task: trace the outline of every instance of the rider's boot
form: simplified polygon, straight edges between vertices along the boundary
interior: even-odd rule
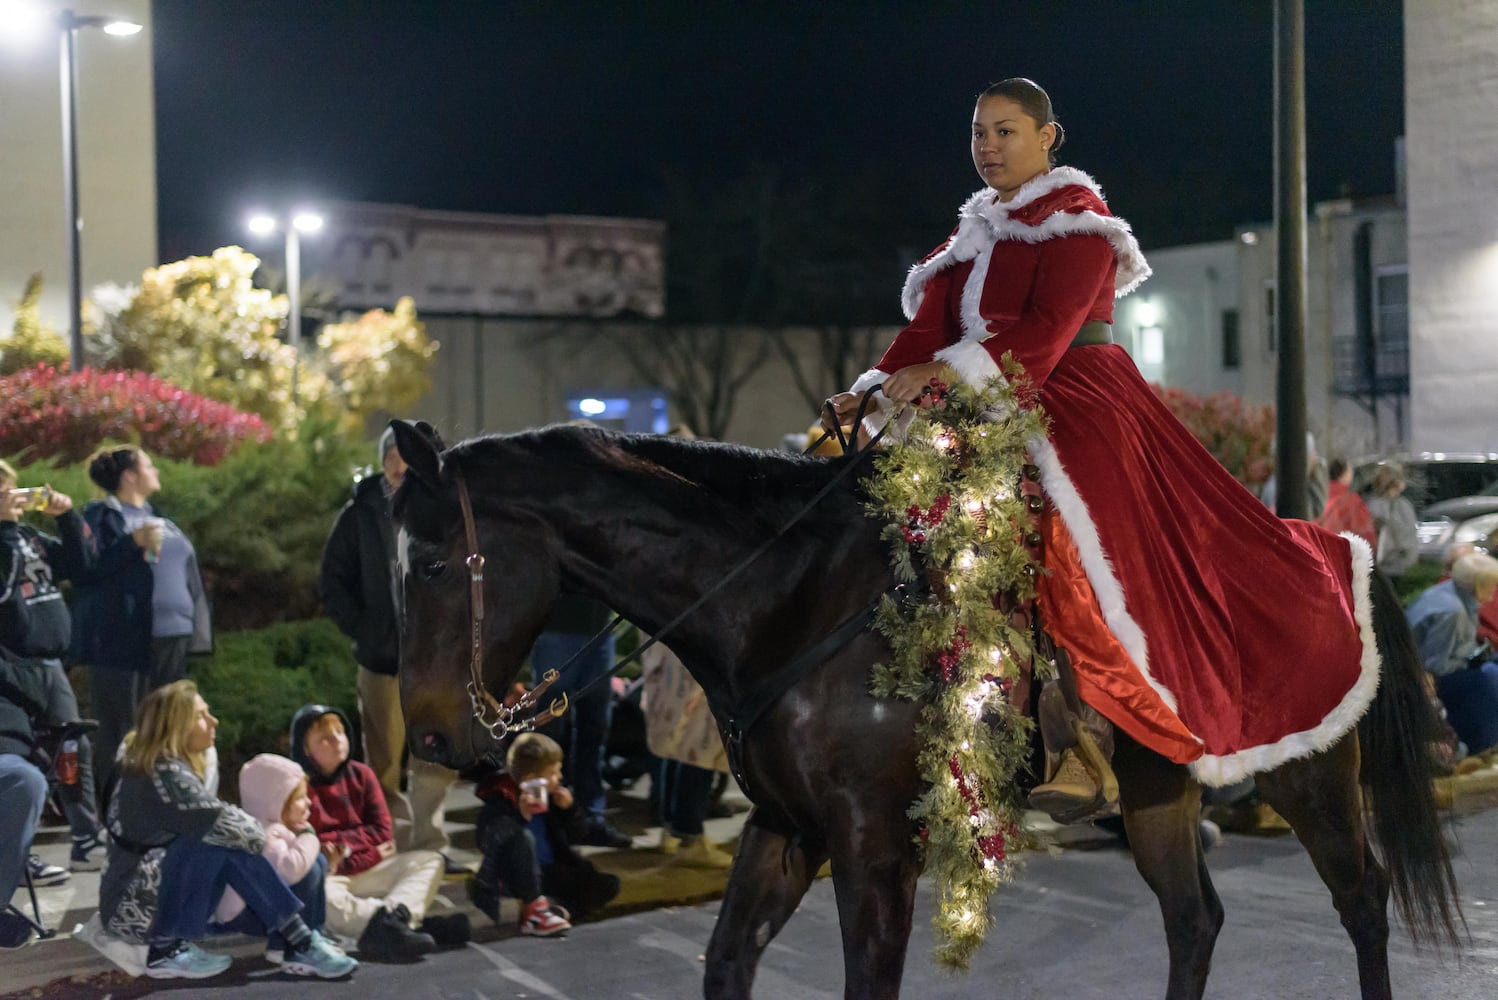
[[[1046,751],[1046,781],[1033,789],[1029,796],[1030,807],[1045,812],[1062,825],[1093,820],[1117,813],[1118,785],[1109,762],[1113,747],[1112,725],[1090,706],[1081,706],[1080,714],[1071,709],[1059,683],[1050,682],[1041,691],[1037,714]]]

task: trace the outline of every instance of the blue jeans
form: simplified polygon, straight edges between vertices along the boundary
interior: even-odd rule
[[[167,848],[162,867],[158,909],[151,934],[156,940],[201,938],[209,932],[212,915],[225,888],[233,887],[245,901],[246,907],[265,927],[279,930],[302,911],[303,904],[263,855],[207,844],[196,838],[178,836]]]
[[[1447,719],[1460,740],[1466,745],[1470,754],[1482,753],[1498,744],[1498,661],[1490,661],[1477,668],[1460,670],[1437,678],[1437,693],[1447,713]]]
[[[22,878],[23,871],[47,793],[47,782],[41,771],[20,756],[12,753],[0,753],[0,908],[9,903]]]
[[[574,694],[613,667],[615,659],[615,639],[611,634],[586,656],[573,663],[549,694],[557,697],[565,691],[571,700],[567,715],[541,729],[563,748],[565,780],[573,792],[578,812],[583,817],[602,820],[606,803],[603,770],[606,744],[612,712],[612,690],[608,681],[601,682],[579,699]],[[549,669],[559,669],[592,639],[591,635],[544,631],[537,639],[531,651],[533,678],[537,679]]]
[[[657,774],[660,792],[658,806],[663,824],[673,836],[681,837],[701,835],[704,831],[704,824],[714,778],[713,771],[671,759],[661,759]]]
[[[299,882],[290,886],[291,892],[304,904],[300,914],[304,923],[312,930],[321,931],[325,925],[326,909],[325,881],[328,867],[327,857],[320,854],[306,876]],[[286,950],[287,943],[278,931],[267,927],[263,920],[246,906],[234,919],[217,927],[225,931],[232,931],[256,937],[266,936],[268,948]]]

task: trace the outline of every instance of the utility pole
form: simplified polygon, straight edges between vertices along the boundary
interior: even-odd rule
[[[1307,510],[1307,422],[1305,381],[1306,275],[1307,256],[1304,63],[1304,0],[1275,0],[1275,216],[1277,240],[1275,311],[1277,355],[1276,513],[1281,517],[1306,519],[1322,512]]]

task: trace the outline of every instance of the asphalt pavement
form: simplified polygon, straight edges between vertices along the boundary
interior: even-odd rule
[[[930,883],[923,881],[902,995],[911,998],[1074,998],[1078,1000],[1143,1000],[1164,995],[1166,947],[1155,900],[1134,871],[1126,849],[1100,838],[1053,855],[1035,854],[1023,879],[997,896],[995,928],[968,975],[955,976],[938,970],[932,958]],[[653,910],[577,927],[562,941],[510,937],[486,941],[409,966],[365,965],[349,982],[315,983],[287,979],[259,961],[241,962],[221,979],[193,984],[133,982],[113,995],[269,998],[401,997],[405,1000],[531,998],[554,1000],[659,1000],[700,996],[704,948],[712,929],[717,903]],[[1216,998],[1342,998],[1358,996],[1353,950],[1320,882],[1294,838],[1227,835],[1208,862],[1227,914],[1207,995]],[[1390,947],[1396,996],[1448,1000],[1493,1000],[1498,990],[1498,809],[1456,817],[1450,826],[1461,848],[1456,867],[1471,939],[1457,958],[1418,953],[1397,925]],[[776,1000],[841,997],[843,976],[835,906],[830,880],[817,881],[785,931],[768,949],[756,982],[756,996]],[[52,989],[46,996],[98,995]]]

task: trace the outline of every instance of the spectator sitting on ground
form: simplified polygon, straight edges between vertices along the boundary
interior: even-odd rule
[[[240,769],[239,792],[244,810],[260,823],[265,835],[264,855],[302,903],[301,918],[313,931],[322,932],[326,915],[324,883],[328,867],[315,831],[311,827],[307,777],[295,762],[277,755],[260,753]],[[221,897],[213,919],[223,930],[268,937],[266,959],[273,964],[282,964],[287,945],[278,931],[269,930],[231,886]]]
[[[18,476],[10,465],[0,460],[0,647],[28,660],[40,677],[39,720],[54,728],[79,719],[76,697],[62,662],[71,642],[72,620],[58,584],[64,580],[77,581],[87,576],[94,564],[93,540],[68,495],[52,492],[42,512],[56,519],[59,537],[48,536],[21,522],[26,503],[16,490]],[[69,823],[72,843],[70,867],[73,871],[97,871],[102,866],[105,849],[100,836],[91,740],[84,735],[76,739],[76,780],[59,783],[60,800]],[[33,864],[33,881],[39,873]]]
[[[367,958],[410,959],[430,952],[438,946],[458,946],[470,939],[467,915],[425,916],[443,879],[443,858],[435,851],[396,852],[390,815],[375,772],[349,756],[348,720],[337,708],[315,704],[302,707],[292,719],[290,737],[292,756],[308,775],[311,804],[311,823],[330,862],[326,886],[327,925],[334,933],[358,940],[358,952]]]
[[[206,953],[191,942],[209,933],[210,918],[226,888],[234,888],[264,927],[273,929],[284,943],[281,970],[294,975],[334,978],[350,974],[358,965],[299,917],[302,904],[262,853],[266,835],[251,815],[212,796],[202,784],[203,754],[213,743],[217,722],[191,680],[179,680],[149,693],[140,705],[137,728],[127,735],[117,786],[108,798],[106,819],[111,835],[107,864],[100,884],[100,911],[103,924],[112,936],[148,944],[144,973],[151,978],[209,978],[233,964],[228,956]]]
[[[29,760],[35,749],[35,737],[31,729],[30,712],[15,699],[32,700],[29,694],[12,695],[29,683],[34,688],[38,679],[30,666],[13,660],[0,651],[0,949],[22,948],[31,939],[34,929],[30,922],[7,906],[22,881],[24,870],[35,856],[30,854],[30,848],[47,794],[47,783],[42,771]]]
[[[398,847],[405,851],[430,850],[445,852],[451,846],[444,828],[444,800],[456,778],[455,772],[412,756],[409,763],[407,793],[400,791],[406,735],[399,693],[399,647],[397,630],[400,581],[396,575],[395,531],[388,499],[402,483],[407,467],[395,445],[394,430],[387,429],[376,445],[382,472],[357,479],[352,497],[339,513],[322,554],[319,591],[329,616],[353,642],[364,761],[376,775],[392,817]],[[468,875],[467,869],[443,855],[446,875]]]
[[[525,733],[516,738],[506,753],[506,771],[480,781],[476,792],[485,803],[478,820],[477,835],[483,858],[477,877],[469,883],[470,896],[475,905],[498,923],[500,896],[514,896],[523,903],[519,929],[522,935],[549,937],[570,930],[571,908],[581,917],[601,908],[618,893],[620,885],[617,876],[599,871],[569,845],[566,832],[573,819],[573,795],[561,781],[563,752],[559,744],[543,734]]]
[[[1483,753],[1498,744],[1498,663],[1494,663],[1492,647],[1477,643],[1477,610],[1498,592],[1498,560],[1486,555],[1472,554],[1458,559],[1452,567],[1450,577],[1423,592],[1406,611],[1424,667],[1435,677],[1438,696],[1445,707],[1449,723],[1471,754]]]
[[[1361,495],[1351,489],[1353,478],[1353,468],[1345,458],[1337,457],[1331,460],[1328,469],[1330,479],[1328,497],[1324,510],[1315,519],[1317,524],[1336,533],[1353,533],[1367,542],[1372,552],[1376,549],[1377,539],[1373,517]]]

